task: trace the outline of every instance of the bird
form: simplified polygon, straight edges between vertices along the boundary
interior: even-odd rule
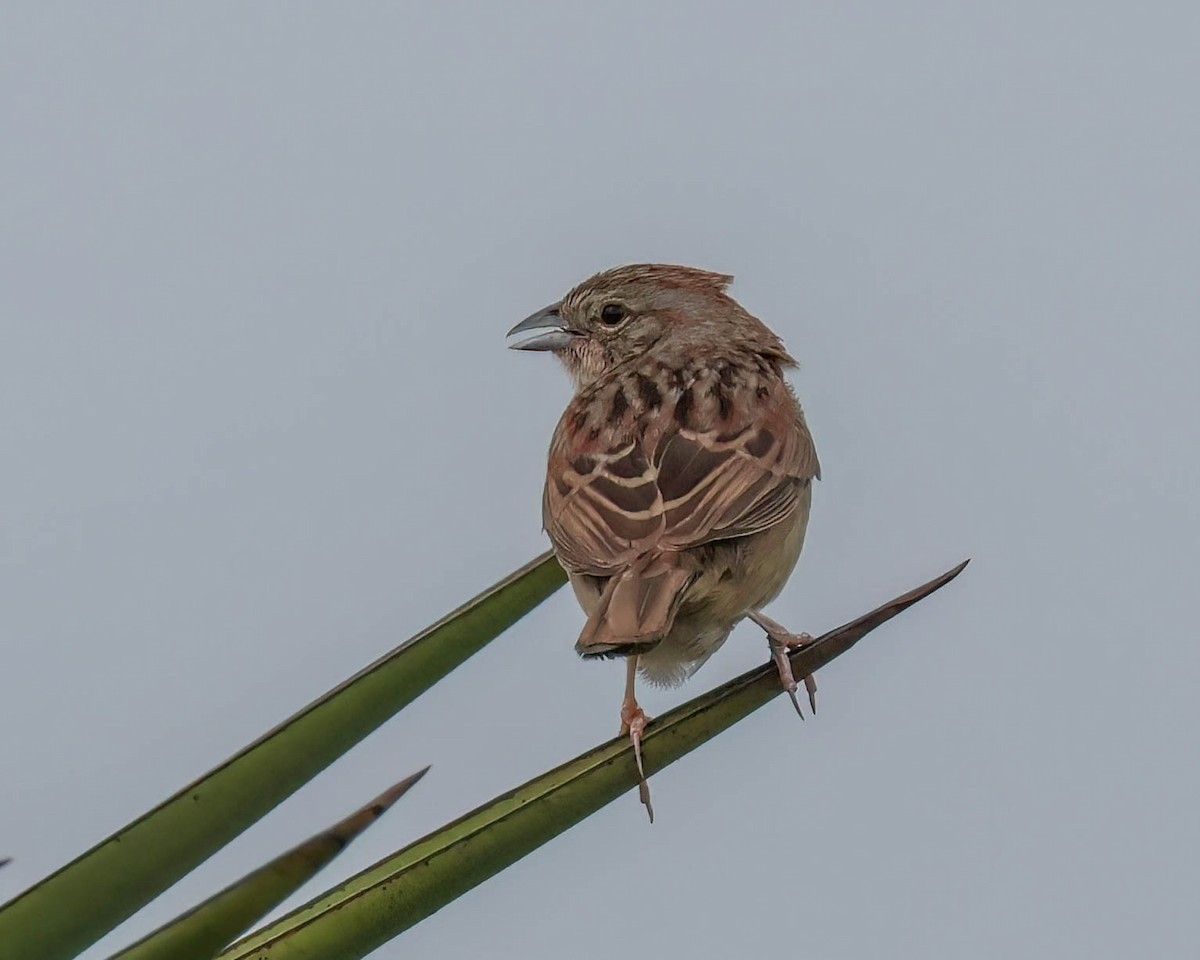
[[[806,418],[785,373],[798,366],[778,336],[728,295],[733,276],[680,265],[630,264],[603,271],[578,284],[561,299],[515,324],[507,336],[533,334],[510,345],[513,350],[547,352],[563,363],[575,390],[552,435],[542,501],[543,526],[587,619],[574,648],[584,659],[625,658],[627,671],[619,734],[631,739],[640,777],[640,797],[654,822],[642,756],[642,737],[649,719],[634,695],[636,677],[663,688],[681,685],[718,650],[738,623],[747,617],[763,629],[782,684],[803,719],[787,651],[813,641],[808,633],[792,633],[761,612],[787,583],[801,553],[820,464]],[[811,709],[816,713],[815,680],[804,677]]]

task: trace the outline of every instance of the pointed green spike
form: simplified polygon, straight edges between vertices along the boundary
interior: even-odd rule
[[[333,826],[317,834],[232,884],[188,912],[170,921],[129,947],[112,956],[109,960],[209,960],[227,944],[293,893],[338,855],[428,772],[428,767],[411,775]]]

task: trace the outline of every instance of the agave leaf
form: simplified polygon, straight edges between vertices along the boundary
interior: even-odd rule
[[[549,552],[526,565],[300,711],[229,760],[0,908],[0,960],[69,960],[250,826],[283,800],[560,587],[566,576]]]
[[[331,861],[426,774],[426,767],[390,788],[372,801],[331,827],[317,834],[237,881],[191,910],[170,921],[129,947],[112,956],[109,960],[209,960],[240,933],[275,907]]]
[[[405,848],[279,920],[249,935],[218,956],[220,960],[357,960],[612,801],[640,782],[629,738],[623,737],[610,741],[492,801]],[[642,749],[648,774],[662,769],[782,693],[773,662],[748,672],[652,721],[646,728]],[[806,676],[849,649],[868,632],[952,580],[966,563],[790,654],[795,676]]]

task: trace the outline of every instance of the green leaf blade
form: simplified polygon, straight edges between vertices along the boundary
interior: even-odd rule
[[[344,819],[293,848],[237,881],[191,910],[167,923],[129,947],[112,956],[109,960],[209,960],[236,937],[269,912],[338,856],[347,846],[378,819],[429,771],[428,766],[395,785]]]
[[[567,578],[551,554],[543,554],[309,705],[209,773],[0,908],[0,960],[70,960],[234,838],[418,696],[561,587]]]

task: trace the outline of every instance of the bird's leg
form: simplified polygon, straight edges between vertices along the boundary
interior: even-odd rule
[[[651,824],[654,818],[650,799],[649,790],[644,771],[641,748],[642,733],[649,719],[636,700],[634,690],[638,657],[633,655],[626,658],[627,674],[624,698],[620,712],[621,720],[620,736],[628,735],[633,745],[640,778],[639,789],[639,798],[646,808]]]
[[[808,633],[794,634],[788,631],[775,621],[756,610],[749,615],[754,622],[764,629],[775,662],[779,672],[781,683],[789,695],[798,714],[803,720],[803,714],[796,695],[798,686],[792,672],[788,651],[812,643],[815,639]],[[812,711],[816,714],[816,683],[812,674],[803,678]]]

